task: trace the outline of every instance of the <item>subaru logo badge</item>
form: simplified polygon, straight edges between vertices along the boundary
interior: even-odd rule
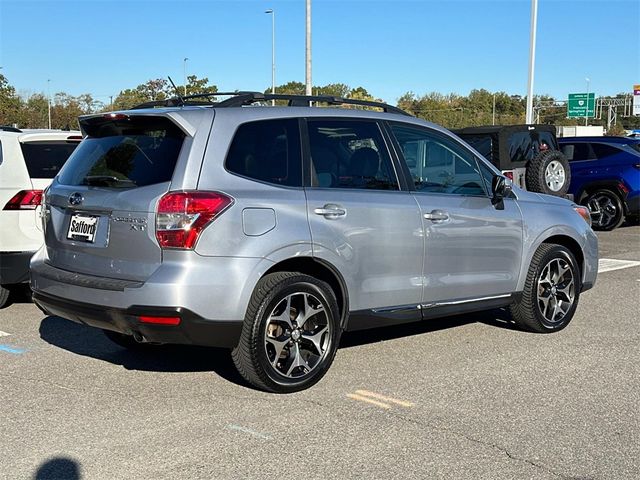
[[[79,205],[83,202],[84,198],[83,197],[80,193],[76,192],[69,197],[69,204],[74,206],[78,206]]]

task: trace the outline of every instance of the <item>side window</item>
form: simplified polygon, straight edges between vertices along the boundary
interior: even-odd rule
[[[596,159],[603,159],[610,156],[614,155],[620,152],[620,150],[612,146],[599,143],[593,143],[592,146]]]
[[[567,157],[570,162],[577,161],[582,161],[595,159],[595,156],[591,147],[589,143],[578,142],[576,143],[564,143],[560,146],[562,151]]]
[[[311,161],[311,182],[313,187],[386,190],[399,190],[398,182],[378,124],[370,121],[346,120],[319,120],[309,119],[308,123],[309,141]]]
[[[230,172],[253,179],[273,184],[297,187],[302,187],[302,172],[299,133],[297,120],[293,119],[259,121],[242,124],[238,129],[228,152],[225,165]]]
[[[486,192],[483,186],[484,180],[478,169],[476,159],[472,154],[452,140],[433,132],[421,128],[398,124],[391,124],[392,130],[399,144],[418,191],[451,194],[476,195],[486,196]]]

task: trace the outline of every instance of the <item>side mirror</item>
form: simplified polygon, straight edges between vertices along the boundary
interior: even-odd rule
[[[511,181],[504,176],[500,175],[495,175],[492,180],[492,204],[498,209],[502,210],[504,207],[503,199],[509,196],[512,190],[512,185]]]

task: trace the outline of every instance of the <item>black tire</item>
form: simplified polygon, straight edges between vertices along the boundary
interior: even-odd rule
[[[126,349],[130,350],[141,351],[160,344],[149,343],[145,343],[137,342],[132,335],[127,335],[109,330],[103,329],[102,331],[106,337],[114,343]]]
[[[9,305],[9,301],[10,293],[9,289],[6,288],[2,286],[0,286],[0,309],[4,308]]]
[[[232,352],[233,361],[239,373],[253,386],[266,391],[278,393],[289,393],[309,388],[322,378],[330,366],[335,356],[340,337],[340,315],[335,294],[327,283],[303,274],[292,272],[280,272],[266,275],[257,283],[248,306],[239,344]],[[317,309],[307,317],[307,307],[311,308],[309,297]],[[304,353],[308,353],[304,365],[295,366],[298,359],[303,359]],[[318,338],[315,346],[309,339],[310,335]],[[305,316],[298,329],[297,322],[301,315]],[[301,297],[305,301],[302,309],[299,303]],[[276,340],[280,345],[280,350],[273,344]],[[306,331],[310,326],[314,330]],[[285,314],[288,306],[289,312]]]
[[[614,191],[603,189],[590,194],[586,199],[584,203],[588,208],[590,212],[592,221],[592,227],[594,230],[609,231],[619,227],[624,221],[624,208],[622,200]]]
[[[535,192],[564,197],[569,189],[571,178],[571,172],[568,160],[562,152],[554,150],[548,150],[538,154],[535,158],[530,161],[527,167],[525,178],[527,190]]]
[[[543,244],[536,250],[531,262],[521,297],[511,305],[510,309],[513,319],[517,325],[526,330],[539,333],[550,333],[558,331],[566,327],[572,319],[578,304],[581,286],[580,271],[574,256],[566,247],[555,244]],[[557,271],[567,270],[560,276],[547,282],[545,278],[549,276],[554,277],[557,264]]]

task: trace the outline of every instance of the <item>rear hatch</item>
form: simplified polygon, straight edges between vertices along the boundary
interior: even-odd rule
[[[173,174],[185,140],[185,133],[166,116],[107,114],[81,119],[81,126],[87,136],[72,155],[46,194],[46,218],[45,238],[49,264],[61,269],[96,276],[144,282],[157,268],[162,261],[162,253],[155,236],[155,209],[159,198],[169,190]]]

